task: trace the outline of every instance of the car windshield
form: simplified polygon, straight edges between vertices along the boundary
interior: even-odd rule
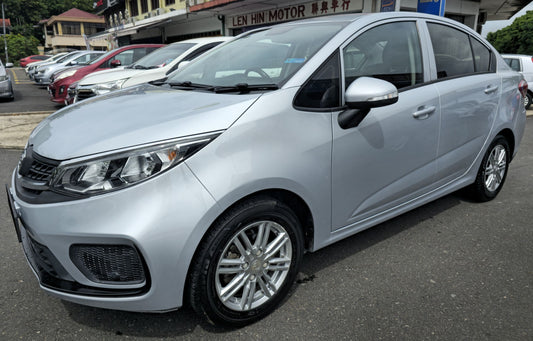
[[[71,58],[72,56],[77,54],[79,52],[77,51],[73,51],[75,52],[71,52],[56,60],[56,63],[60,63],[66,61],[66,60]]]
[[[346,25],[341,22],[333,23],[315,23],[277,26],[247,34],[224,45],[198,58],[186,67],[171,74],[166,82],[173,86],[191,88],[208,88],[212,90],[222,87],[246,89],[268,85],[263,89],[274,89],[286,81],[298,70],[330,39]]]
[[[195,43],[175,43],[162,48],[160,48],[140,59],[135,63],[129,66],[128,68],[139,69],[148,69],[162,67],[168,64],[181,55],[186,51],[196,45]]]
[[[109,58],[107,57],[115,53],[118,49],[114,49],[114,50],[109,51],[103,54],[96,59],[91,62],[90,64],[96,63],[102,60]]]

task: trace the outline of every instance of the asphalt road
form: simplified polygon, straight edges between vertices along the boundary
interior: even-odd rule
[[[50,98],[45,87],[37,85],[26,76],[23,68],[16,68],[7,69],[12,81],[15,94],[14,93],[15,98],[11,101],[4,101],[0,102],[0,115],[8,113],[44,112],[52,112],[57,110],[63,106],[50,101]]]
[[[271,315],[253,325],[233,330],[215,328],[203,322],[188,308],[165,314],[132,313],[91,308],[70,303],[49,296],[39,289],[37,281],[26,262],[12,226],[5,195],[0,196],[0,340],[119,340],[200,339],[243,340],[427,340],[533,340],[533,117],[528,117],[525,136],[516,159],[512,162],[505,187],[494,201],[482,204],[470,202],[459,193],[448,196],[305,257],[299,283],[295,284],[289,298]],[[0,149],[0,183],[7,183],[19,157],[20,150]]]

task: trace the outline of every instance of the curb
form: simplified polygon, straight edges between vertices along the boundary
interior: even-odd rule
[[[35,115],[49,115],[57,111],[55,110],[53,111],[35,111],[25,112],[7,113],[0,113],[0,116],[16,116]]]

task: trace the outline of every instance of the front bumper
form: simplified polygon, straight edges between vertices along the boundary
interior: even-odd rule
[[[218,214],[218,206],[184,163],[171,170],[141,184],[107,194],[79,200],[50,204],[30,204],[21,200],[14,189],[16,171],[13,175],[11,192],[13,198],[16,218],[20,223],[20,235],[26,256],[43,289],[53,295],[63,299],[90,306],[131,311],[167,311],[181,307],[188,268],[201,237]],[[134,284],[118,284],[91,280],[72,260],[72,245],[126,245],[136,249],[143,260],[147,276],[145,282]]]

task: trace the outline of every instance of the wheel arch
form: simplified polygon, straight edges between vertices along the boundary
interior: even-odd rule
[[[502,130],[496,135],[500,135],[504,137],[507,141],[509,145],[511,158],[514,154],[515,148],[515,137],[511,129],[507,128]]]
[[[311,211],[307,203],[298,195],[293,192],[283,189],[271,188],[273,189],[265,189],[250,194],[236,201],[224,209],[205,231],[196,247],[192,257],[189,262],[188,267],[184,290],[183,303],[188,303],[189,295],[191,272],[193,264],[204,241],[216,224],[219,219],[227,212],[246,201],[261,197],[270,197],[282,202],[290,208],[291,208],[298,218],[301,225],[304,242],[304,252],[313,249],[314,235],[314,222]]]

